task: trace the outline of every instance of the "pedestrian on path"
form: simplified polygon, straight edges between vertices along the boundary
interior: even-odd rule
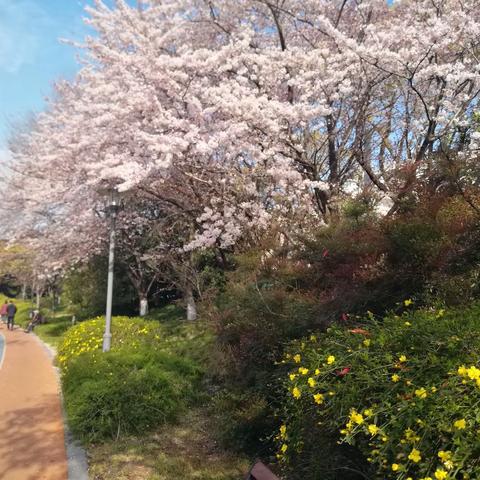
[[[7,306],[7,328],[13,331],[14,327],[14,321],[15,315],[17,311],[17,308],[13,302],[14,301],[10,301]]]
[[[0,308],[0,316],[2,322],[7,323],[7,308],[8,302],[6,299],[4,303]]]

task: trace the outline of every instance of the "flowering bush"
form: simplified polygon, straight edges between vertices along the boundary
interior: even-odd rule
[[[88,441],[97,441],[106,438],[115,438],[123,434],[138,433],[174,419],[194,397],[195,387],[200,374],[200,369],[196,361],[183,353],[183,341],[189,338],[197,345],[199,341],[193,332],[180,332],[175,328],[161,325],[157,322],[125,317],[114,317],[112,325],[114,337],[111,351],[104,354],[101,349],[104,324],[104,319],[100,317],[80,324],[68,331],[58,353],[58,360],[62,373],[62,381],[69,424],[78,437]],[[179,351],[174,347],[179,343]]]
[[[304,477],[315,478],[322,472],[323,478],[347,478],[346,471],[353,469],[351,464],[336,465],[337,473],[327,471],[317,448],[328,438],[334,444],[330,448],[353,454],[361,453],[366,462],[357,461],[354,468],[361,472],[349,478],[366,478],[413,480],[473,479],[480,477],[480,446],[478,405],[480,401],[480,370],[478,366],[480,350],[480,306],[448,312],[438,309],[410,312],[411,300],[404,302],[405,312],[401,315],[391,315],[380,322],[370,314],[369,318],[349,327],[330,327],[326,333],[292,344],[283,361],[287,368],[284,383],[286,393],[280,429],[277,436],[279,460],[288,468],[294,466]]]
[[[98,351],[102,350],[103,335],[105,327],[105,317],[98,317],[91,320],[80,323],[68,330],[61,345],[58,350],[57,361],[62,371],[68,370],[68,366],[73,359],[85,353]],[[112,343],[112,351],[119,351],[126,347],[130,350],[136,350],[142,346],[150,344],[161,339],[161,332],[159,324],[155,322],[150,322],[139,318],[121,317],[113,317],[112,322],[112,330],[115,337]]]

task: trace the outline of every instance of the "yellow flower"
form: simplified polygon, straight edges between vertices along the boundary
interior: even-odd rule
[[[364,411],[364,415],[367,417],[369,417],[373,415],[373,411],[371,409],[367,409]]]
[[[368,425],[368,430],[371,435],[374,436],[378,433],[379,429],[376,424],[372,424]]]
[[[451,451],[439,451],[438,454],[438,456],[443,462],[446,461],[450,460],[452,455]]]
[[[300,354],[296,354],[293,358],[294,362],[296,363],[300,363],[301,359],[301,355]]]
[[[400,357],[399,355],[399,360],[402,364],[403,363],[407,361],[407,357],[405,355],[401,355]]]
[[[467,371],[467,375],[470,379],[475,380],[479,379],[480,377],[480,369],[476,368],[475,366],[471,366]]]
[[[407,299],[404,301],[404,305],[408,307],[409,306],[414,303],[413,302],[411,299]]]
[[[427,393],[426,389],[422,387],[422,388],[415,390],[415,395],[420,398],[423,399],[427,397]]]
[[[453,425],[455,429],[462,430],[466,428],[466,423],[465,419],[460,419],[456,421],[455,421]]]
[[[392,382],[396,383],[397,382],[400,380],[400,376],[397,374],[393,374],[391,378]]]
[[[411,452],[408,456],[408,459],[414,462],[414,463],[418,463],[422,458],[420,453],[418,449],[413,448]]]
[[[329,355],[331,356],[328,356],[327,360],[327,364],[330,365],[334,363],[335,361],[335,357],[333,355]]]
[[[284,438],[286,434],[286,425],[281,425],[280,428],[280,434],[282,438]]]
[[[453,469],[454,465],[454,463],[450,460],[446,460],[444,463],[445,468],[448,470],[449,470]]]
[[[364,421],[363,415],[359,413],[354,409],[352,409],[349,417],[351,421],[358,424],[359,425],[361,425]]]
[[[371,340],[370,339],[366,339],[363,341],[363,345],[367,347],[369,347],[371,343]]]
[[[319,375],[320,374],[320,370],[318,369],[319,368],[315,369],[315,373],[314,371],[315,375]]]
[[[292,390],[292,394],[295,399],[297,399],[301,397],[301,391],[296,387],[295,386]]]
[[[320,393],[318,393],[314,395],[313,396],[315,403],[320,404],[322,404],[324,400],[324,395]]]
[[[396,472],[397,471],[399,470],[400,466],[399,464],[395,463],[394,462],[391,466],[392,471]]]
[[[310,337],[310,339],[313,343],[314,342],[318,339],[317,338],[316,336],[312,334]]]
[[[411,323],[407,321],[403,323],[405,324],[403,325],[407,326],[411,326]]]
[[[439,468],[435,471],[434,475],[437,480],[444,480],[447,478],[448,474],[445,470]]]
[[[294,380],[297,376],[297,374],[295,374],[291,373],[290,375],[289,373],[289,377],[291,381],[295,381]]]
[[[307,368],[303,367],[299,367],[298,371],[303,375],[305,375],[310,371]]]
[[[308,379],[308,383],[311,388],[314,388],[316,384],[316,381],[311,377],[309,378]]]
[[[287,444],[283,444],[281,448],[281,452],[284,453],[287,451],[288,447],[288,445]]]

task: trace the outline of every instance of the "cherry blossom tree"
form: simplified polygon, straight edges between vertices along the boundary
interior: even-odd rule
[[[102,201],[100,192],[112,187],[136,199],[119,220],[121,248],[140,298],[144,300],[162,265],[172,272],[186,297],[192,298],[190,253],[198,249],[226,250],[248,248],[273,226],[285,238],[309,225],[322,225],[336,220],[343,200],[354,192],[373,191],[394,210],[414,187],[420,171],[428,169],[435,157],[466,150],[472,140],[471,127],[480,89],[479,62],[480,15],[475,0],[405,0],[389,5],[383,0],[153,0],[131,6],[120,0],[111,9],[99,0],[88,11],[87,23],[97,32],[80,46],[83,67],[73,82],[60,82],[46,111],[38,116],[30,131],[15,138],[13,153],[13,179],[5,190],[5,222],[13,226],[17,238],[27,239],[42,252],[45,263],[56,269],[79,262],[104,248],[107,232],[102,218],[93,214]],[[152,210],[163,213],[164,219],[151,215]]]

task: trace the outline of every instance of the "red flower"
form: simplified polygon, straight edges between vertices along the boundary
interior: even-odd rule
[[[343,377],[349,373],[351,369],[350,367],[346,367],[341,370],[335,372],[337,376],[342,377]]]
[[[342,313],[341,318],[342,321],[346,322],[348,319],[348,314],[344,313]]]
[[[350,333],[359,334],[367,336],[371,335],[370,334],[370,332],[361,328],[356,328],[348,330]]]
[[[328,257],[329,253],[328,249],[325,249],[323,252],[323,256],[322,254],[323,258],[324,258]]]

